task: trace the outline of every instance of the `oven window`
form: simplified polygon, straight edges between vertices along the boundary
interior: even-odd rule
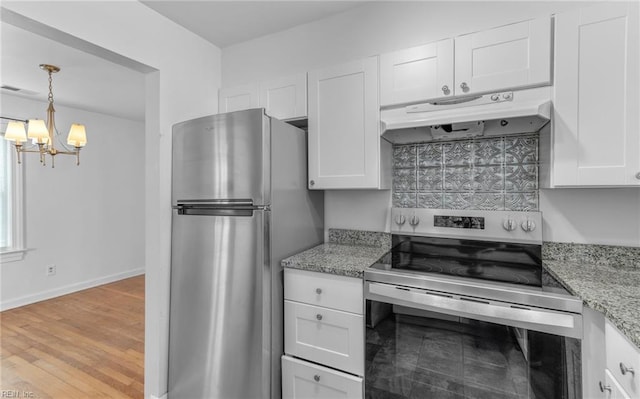
[[[365,386],[367,398],[413,398],[572,399],[581,398],[581,365],[579,340],[490,323],[373,302],[367,305],[368,315]]]

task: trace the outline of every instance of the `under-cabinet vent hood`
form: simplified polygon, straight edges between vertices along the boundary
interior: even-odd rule
[[[382,132],[385,139],[393,143],[400,144],[459,139],[480,136],[492,136],[536,132],[549,122],[551,113],[550,86],[533,89],[495,93],[472,97],[467,97],[387,109],[381,111]]]

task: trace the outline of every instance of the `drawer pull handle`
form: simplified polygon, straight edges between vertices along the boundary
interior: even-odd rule
[[[633,368],[629,367],[628,367],[621,362],[619,366],[620,366],[620,368],[622,375],[626,375],[628,373],[632,374],[632,376],[635,376],[635,371]]]
[[[315,292],[317,293],[315,294],[320,294],[322,293],[322,289],[320,288],[316,288]]]
[[[606,391],[612,392],[612,390],[610,386],[606,385],[603,384],[601,380],[599,383],[599,385],[600,391],[604,393],[606,389]]]
[[[320,375],[314,375],[314,380],[317,382],[321,381],[320,380]]]
[[[317,314],[316,317],[316,319],[320,321],[321,319],[322,321],[323,317],[321,314]]]

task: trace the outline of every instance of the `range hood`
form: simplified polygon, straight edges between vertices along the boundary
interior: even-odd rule
[[[386,109],[381,110],[381,124],[382,136],[391,143],[402,144],[459,139],[480,136],[490,136],[536,132],[549,122],[551,113],[551,87],[544,87],[525,90],[500,92],[471,97],[461,97],[453,99]]]

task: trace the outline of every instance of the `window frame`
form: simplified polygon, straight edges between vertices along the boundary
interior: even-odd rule
[[[23,260],[27,251],[26,244],[25,207],[24,184],[25,163],[23,158],[20,164],[17,163],[17,155],[13,143],[5,142],[8,146],[8,150],[11,155],[7,158],[12,165],[7,165],[11,170],[10,174],[11,176],[10,198],[11,202],[11,246],[0,249],[0,261],[3,263],[13,262]],[[0,139],[4,141],[4,135]]]

